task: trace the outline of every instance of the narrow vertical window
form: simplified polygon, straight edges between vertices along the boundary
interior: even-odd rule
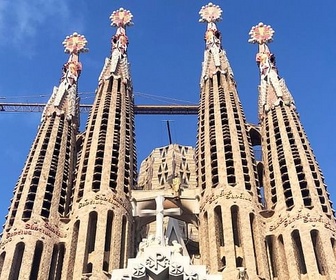
[[[301,241],[300,237],[299,232],[298,230],[294,230],[291,235],[295,251],[299,272],[302,274],[306,274],[307,272],[303,250]]]
[[[97,219],[97,212],[91,212],[89,215],[88,227],[87,228],[86,246],[84,258],[83,269],[83,273],[91,273],[92,271],[92,263],[88,263],[89,255],[89,254],[93,252],[95,248],[96,235]]]
[[[312,230],[310,233],[313,247],[315,256],[316,262],[318,269],[320,275],[326,275],[325,268],[324,269],[325,257],[323,251],[319,233],[317,230]]]
[[[36,244],[33,259],[32,268],[31,266],[30,280],[33,280],[38,279],[38,275],[41,259],[42,254],[43,250],[43,244],[41,241],[37,241]]]
[[[88,238],[87,239],[87,243],[88,253],[90,253],[94,251],[95,247],[96,236],[97,220],[97,214],[96,212],[92,212],[89,216],[89,221],[87,234]]]
[[[252,241],[253,251],[255,263],[256,272],[257,276],[259,274],[258,269],[258,260],[256,252],[255,239],[254,233],[256,229],[255,224],[255,219],[254,214],[250,213],[249,217],[250,219],[250,226]]]
[[[331,238],[331,243],[335,258],[336,258],[336,242],[334,238]]]
[[[13,260],[10,272],[9,279],[18,279],[21,268],[23,255],[25,247],[25,243],[21,242],[16,245],[14,253]]]
[[[65,249],[64,243],[61,243],[59,246],[58,262],[56,272],[55,280],[61,280],[64,259]]]
[[[75,260],[76,255],[78,239],[79,232],[80,226],[80,220],[76,221],[73,228],[71,244],[70,251],[70,259],[74,260],[71,262],[69,262],[69,265],[67,279],[71,279],[73,278],[73,274],[74,266],[76,259]]]
[[[203,229],[204,239],[207,240],[209,239],[208,224],[208,212],[205,212],[204,215],[204,225]],[[205,258],[204,258],[206,262],[207,267],[208,266],[210,265],[209,262],[209,246],[203,246],[206,251],[205,252]]]
[[[54,280],[55,278],[55,274],[57,262],[58,256],[58,244],[55,244],[53,247],[52,257],[51,260],[49,274],[48,280]]]
[[[274,277],[278,277],[278,274],[276,262],[276,256],[275,241],[275,237],[272,235],[266,237],[266,246],[268,259],[271,278],[272,280]]]
[[[123,268],[125,264],[125,259],[126,251],[125,253],[127,239],[126,235],[127,227],[127,221],[125,216],[123,216],[122,219],[122,223],[121,238],[120,255],[120,261],[119,268]]]
[[[240,243],[239,220],[239,210],[238,206],[233,206],[231,207],[231,211],[232,229],[233,233],[234,245],[240,247],[241,241]]]
[[[113,214],[113,212],[112,211],[108,211],[106,225],[105,239],[104,252],[105,252],[104,255],[103,270],[107,272],[109,270],[110,254],[111,248],[112,232]]]
[[[224,246],[224,239],[223,224],[222,215],[221,206],[216,206],[214,210],[215,218],[215,227],[216,239],[218,243],[219,246]]]
[[[3,252],[0,256],[0,277],[2,272],[2,271],[5,259],[6,253],[7,252]]]
[[[279,275],[280,273],[279,278],[284,279],[289,279],[289,275],[287,261],[285,253],[285,249],[283,237],[281,234],[278,238],[278,254],[280,262]]]

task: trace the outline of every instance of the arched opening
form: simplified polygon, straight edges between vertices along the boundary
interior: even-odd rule
[[[39,270],[41,259],[42,254],[43,250],[43,244],[41,241],[37,241],[36,244],[34,253],[32,266],[31,268],[30,279],[33,280],[37,279],[38,277]]]
[[[64,243],[62,243],[60,244],[59,245],[58,262],[56,272],[55,280],[61,280],[64,259],[65,249]]]
[[[97,221],[98,217],[97,212],[94,211],[89,214],[89,217],[87,231],[86,244],[86,248],[84,258],[83,269],[83,273],[91,273],[92,271],[92,265],[91,263],[91,267],[88,262],[89,254],[93,252],[95,249],[96,235],[97,225]]]
[[[325,260],[325,256],[323,250],[319,232],[317,230],[313,230],[310,232],[313,248],[314,251],[317,267],[320,275],[326,275],[326,271],[324,266]]]
[[[109,210],[107,214],[106,229],[105,236],[104,255],[103,270],[107,272],[108,272],[109,268],[110,257],[111,251],[112,230],[113,216],[114,216],[113,211]]]
[[[217,205],[214,210],[215,224],[215,230],[216,236],[217,246],[224,246],[224,237],[223,224],[222,215],[221,206]]]
[[[336,240],[333,238],[331,238],[331,241],[330,239],[332,247],[335,259],[336,259]]]
[[[236,260],[236,267],[244,267],[243,258],[241,257],[237,257]]]
[[[278,253],[280,265],[279,272],[280,275],[279,278],[288,279],[289,277],[288,266],[285,251],[285,249],[283,237],[282,235],[279,235],[278,240]]]
[[[266,246],[268,261],[269,265],[268,266],[270,271],[271,279],[275,278],[273,277],[278,277],[278,273],[276,261],[277,252],[276,251],[275,236],[271,235],[270,236],[266,236]]]
[[[123,216],[122,219],[121,239],[120,254],[120,261],[119,268],[123,268],[125,264],[125,257],[126,253],[125,249],[126,249],[127,238],[126,234],[127,228],[127,220],[125,216]]]
[[[240,236],[240,230],[239,223],[240,225],[239,214],[239,210],[238,206],[235,205],[231,207],[231,214],[232,228],[234,244],[235,245],[239,247],[240,247],[241,243]]]
[[[76,254],[78,239],[79,232],[80,226],[80,220],[76,221],[73,227],[72,237],[70,251],[70,259],[74,260],[73,261],[69,263],[68,273],[67,278],[70,279],[74,276],[73,275],[74,266],[76,258]]]
[[[291,235],[292,237],[292,241],[294,246],[295,256],[297,261],[298,269],[301,274],[306,274],[307,272],[307,270],[304,255],[301,241],[299,232],[298,230],[294,230]]]
[[[204,212],[203,218],[204,224],[203,228],[204,240],[208,240],[209,239],[208,224],[208,212]],[[204,255],[202,258],[206,265],[208,266],[210,265],[209,262],[210,257],[209,256],[209,246],[202,246],[203,248],[201,249],[205,250],[204,253],[202,252]],[[205,242],[206,241],[201,241],[202,243],[204,244]]]
[[[5,260],[6,252],[3,252],[0,256],[0,276],[1,278],[2,268],[3,270],[3,265]]]
[[[21,270],[22,260],[25,247],[25,243],[21,242],[16,245],[14,253],[12,265],[10,271],[9,279],[19,279],[19,275]]]
[[[253,213],[251,213],[249,214],[250,224],[250,229],[252,240],[253,251],[255,263],[256,272],[257,276],[259,274],[258,269],[258,260],[256,252],[255,239],[254,232],[256,231],[257,233],[257,229],[255,223],[255,218]]]
[[[57,263],[58,255],[58,244],[55,244],[53,247],[52,257],[51,260],[49,274],[48,280],[53,280],[55,279],[55,275]]]

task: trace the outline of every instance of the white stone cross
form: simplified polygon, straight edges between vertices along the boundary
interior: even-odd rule
[[[181,215],[182,212],[180,208],[176,208],[164,209],[163,203],[165,199],[162,195],[158,195],[155,199],[156,204],[156,208],[155,210],[149,209],[144,209],[138,212],[140,217],[157,215],[156,216],[156,237],[155,235],[156,241],[158,241],[160,245],[165,245],[165,240],[163,230],[163,220],[164,216],[173,215]]]

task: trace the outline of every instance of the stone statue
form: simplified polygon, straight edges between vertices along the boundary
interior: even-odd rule
[[[173,256],[182,255],[183,250],[181,245],[175,240],[173,240],[172,243],[172,254]]]
[[[248,276],[246,270],[248,270],[244,267],[238,267],[237,270],[239,271],[238,274],[237,279],[242,280],[248,280]]]

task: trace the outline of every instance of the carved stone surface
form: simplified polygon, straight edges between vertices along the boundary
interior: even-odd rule
[[[154,242],[143,241],[148,243],[146,247],[142,247],[142,253],[138,255],[136,259],[129,259],[127,269],[114,270],[112,274],[112,280],[119,280],[124,279],[121,277],[131,276],[137,279],[142,279],[142,277],[149,276],[154,280],[164,280],[168,279],[170,274],[175,279],[199,279],[218,280],[222,279],[221,275],[213,275],[207,274],[205,266],[194,265],[190,265],[190,261],[189,256],[181,256],[181,251],[176,249],[178,246],[176,242],[171,246],[158,244]]]
[[[178,276],[183,274],[184,270],[183,266],[181,264],[175,263],[171,263],[169,271],[169,274],[174,276]]]

